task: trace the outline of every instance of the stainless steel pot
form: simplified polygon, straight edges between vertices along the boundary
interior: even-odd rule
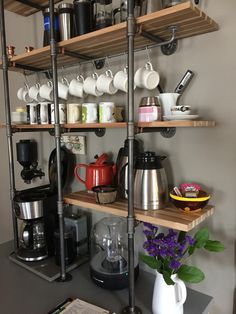
[[[45,199],[46,195],[43,193],[31,193],[23,194],[25,193],[17,195],[14,199],[14,212],[16,216],[18,219],[27,220],[36,219],[42,217],[43,217],[43,200]]]
[[[136,170],[134,182],[134,206],[139,209],[146,210],[156,210],[164,207],[167,201],[168,193],[168,187],[166,175],[165,171],[161,164],[161,160],[167,157],[163,156],[156,156],[154,152],[145,152],[144,154],[140,154],[137,158],[135,168]]]

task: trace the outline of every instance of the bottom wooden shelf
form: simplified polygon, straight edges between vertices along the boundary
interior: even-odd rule
[[[212,215],[214,211],[214,207],[209,205],[205,207],[202,211],[193,213],[186,213],[176,208],[173,205],[169,204],[166,208],[159,210],[154,211],[152,210],[146,211],[135,209],[135,218],[140,221],[152,223],[153,224],[178,230],[188,231],[192,229],[203,221],[208,217]],[[75,205],[87,209],[89,209],[106,213],[124,217],[127,217],[127,209],[128,205],[126,200],[119,200],[114,203],[105,205],[101,205],[95,202],[95,198],[93,194],[85,191],[81,191],[79,192],[75,192],[65,196],[63,201],[68,204]]]

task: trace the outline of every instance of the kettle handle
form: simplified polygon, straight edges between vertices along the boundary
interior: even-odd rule
[[[86,164],[78,164],[77,166],[76,164],[74,171],[74,175],[79,181],[85,185],[86,184],[85,180],[84,180],[79,176],[78,172],[79,168],[85,168],[86,170],[87,166]]]

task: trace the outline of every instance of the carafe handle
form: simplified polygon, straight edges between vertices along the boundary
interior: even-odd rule
[[[87,166],[86,164],[79,164],[77,165],[76,166],[74,170],[74,174],[77,179],[82,183],[85,185],[86,184],[85,180],[84,180],[79,176],[78,172],[79,168],[85,168],[86,170]]]

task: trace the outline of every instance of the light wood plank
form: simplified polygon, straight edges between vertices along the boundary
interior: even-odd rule
[[[193,213],[186,213],[174,207],[170,204],[165,208],[160,210],[152,211],[154,210],[144,211],[135,209],[135,219],[140,220],[138,221],[148,222],[153,224],[178,230],[188,231],[192,229],[214,213],[214,207],[209,205],[205,207],[202,211]],[[123,217],[127,217],[128,212],[127,209],[127,200],[119,200],[115,203],[104,205],[96,204],[94,195],[85,191],[80,192],[75,192],[64,197],[64,202],[69,204],[92,210]]]
[[[218,30],[218,24],[214,21],[203,12],[193,5],[191,0],[172,7],[168,8],[137,18],[137,31],[134,42],[135,48],[144,48],[149,45],[154,43],[141,36],[139,31],[145,30],[166,40],[170,38],[170,33],[167,28],[171,25],[175,25],[179,28],[175,38],[179,39],[205,33]],[[72,66],[82,61],[82,59],[64,55],[65,50],[78,53],[93,58],[102,58],[108,55],[110,56],[121,53],[128,51],[127,50],[126,21],[125,22],[92,32],[64,41],[58,43],[59,50],[58,61],[58,67],[65,66]],[[12,65],[10,69],[18,72],[23,70],[13,66],[18,64],[31,66],[40,69],[51,69],[50,47],[48,46],[25,53],[11,58]]]
[[[39,11],[40,10],[31,7],[25,4],[12,0],[4,0],[4,8],[7,10],[15,13],[26,17]],[[49,4],[48,0],[31,0],[31,2],[33,2],[39,5],[44,6],[48,6]],[[62,1],[63,0],[54,0],[54,2],[55,4]]]
[[[140,128],[146,128],[165,127],[214,127],[215,125],[215,121],[203,120],[185,120],[181,121],[163,121],[145,122],[138,122],[137,125]]]

